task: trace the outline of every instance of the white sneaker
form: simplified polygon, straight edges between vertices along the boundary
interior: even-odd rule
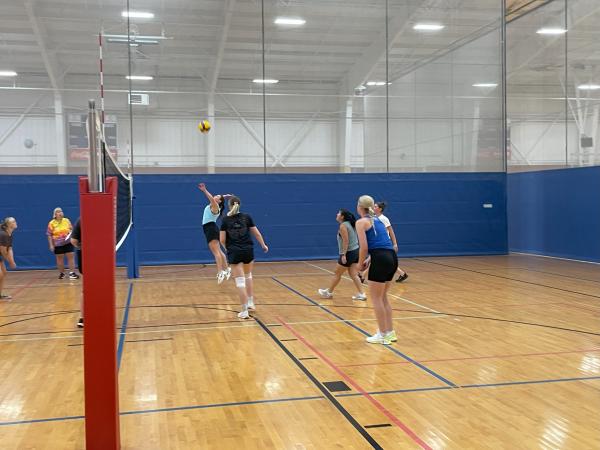
[[[319,295],[323,298],[332,298],[333,296],[333,294],[328,289],[318,289],[318,291]]]
[[[231,267],[227,267],[226,271],[225,269],[226,275],[225,273],[226,279],[227,280],[229,280],[231,276]]]
[[[257,309],[255,307],[254,301],[252,297],[249,297],[247,303],[247,307],[249,310],[253,310]]]
[[[224,271],[220,271],[217,275],[217,282],[219,285],[223,283],[226,277],[226,272]]]
[[[379,331],[372,336],[366,338],[367,343],[378,344],[388,345],[392,343],[391,342],[388,338],[384,336],[379,332]]]
[[[397,336],[394,330],[392,330],[384,335],[384,338],[389,340],[391,342],[396,342],[397,340]]]
[[[359,293],[351,297],[353,298],[351,299],[355,300],[366,301],[367,299],[367,298],[366,294],[362,293]]]
[[[250,317],[249,314],[248,310],[244,310],[241,312],[237,314],[238,318],[243,319],[248,319]]]

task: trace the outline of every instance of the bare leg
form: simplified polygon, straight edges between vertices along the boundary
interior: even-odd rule
[[[210,250],[214,257],[217,267],[217,271],[220,272],[226,269],[227,265],[226,257],[221,248],[219,241],[213,239],[208,245]]]
[[[245,278],[246,286],[245,286],[247,298],[253,298],[253,284],[252,271],[254,263],[253,261],[248,264],[244,264],[243,266],[243,270]]]
[[[383,332],[389,332],[393,330],[393,319],[392,321],[393,313],[392,308],[388,298],[388,292],[392,282],[385,282],[385,288],[383,296],[383,306],[385,314],[385,330],[380,330]]]
[[[383,333],[390,330],[386,330],[387,324],[385,306],[384,308],[383,300],[385,293],[386,284],[384,283],[369,281],[369,292],[370,298],[373,304],[376,318],[380,332]]]
[[[57,267],[60,273],[63,273],[64,271],[64,255],[62,254],[58,254],[54,256],[56,257],[56,259]]]
[[[232,275],[234,276],[236,283],[236,287],[238,291],[239,299],[243,310],[247,309],[247,297],[245,285],[245,277],[242,263],[232,265]]]
[[[0,261],[0,294],[2,294],[2,291],[6,274],[7,272],[3,261]]]
[[[331,294],[334,290],[339,283],[343,274],[346,270],[346,268],[338,264],[336,267],[336,270],[334,274],[329,288],[328,289]]]
[[[67,259],[70,271],[71,272],[75,272],[75,269],[74,256],[73,252],[71,252],[66,254]]]
[[[353,264],[348,268],[348,272],[354,284],[358,291],[358,293],[362,294],[363,293],[362,284],[358,276],[358,266],[357,264]]]

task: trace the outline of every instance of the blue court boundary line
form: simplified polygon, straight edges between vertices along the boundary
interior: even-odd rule
[[[121,327],[119,340],[117,352],[117,369],[120,369],[121,362],[125,339],[126,332],[128,320],[128,316],[132,297],[133,289],[133,283],[129,283],[129,289],[123,318]]]
[[[352,323],[313,300],[289,286],[274,277],[270,277],[276,282],[287,289],[305,299],[329,314],[335,317],[342,322],[358,331],[366,336],[370,336],[370,334],[361,328]],[[383,347],[392,352],[443,382],[445,384],[453,388],[458,388],[456,384],[440,375],[422,364],[416,361],[400,351],[389,345]]]
[[[223,403],[200,405],[174,407],[120,412],[120,416],[177,411],[204,409],[213,408],[263,404],[282,403],[286,402],[327,399],[323,396],[307,396],[305,397],[293,397],[285,398],[247,401]],[[85,416],[66,416],[64,417],[26,420],[9,422],[0,422],[0,426],[17,425],[47,422],[74,420],[80,420],[85,418]]]
[[[317,400],[321,399],[326,400],[325,396],[309,396],[305,397],[295,397],[274,399],[212,404],[188,406],[143,410],[121,412],[120,415],[131,415],[151,413],[170,412],[185,410],[205,409],[212,408],[250,405],[288,402],[308,400]],[[459,386],[461,388],[483,388],[539,384],[565,382],[572,382],[592,380],[600,380],[600,376],[591,376],[589,377],[579,377],[555,379],[516,381],[485,384],[474,384]],[[456,390],[449,386],[439,386],[435,387],[429,387],[367,392],[370,395],[381,395],[405,393],[424,392],[443,390]],[[81,420],[85,418],[84,416],[66,416],[54,418],[35,419],[7,422],[0,422],[0,426],[20,425],[27,424],[50,422],[74,420]],[[364,394],[358,393],[337,394],[336,398],[361,396]]]

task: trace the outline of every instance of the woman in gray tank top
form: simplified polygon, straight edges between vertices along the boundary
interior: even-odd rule
[[[339,225],[337,237],[339,258],[337,262],[338,264],[329,288],[318,290],[319,295],[324,298],[332,298],[334,290],[339,283],[344,272],[347,271],[358,291],[357,295],[352,296],[352,300],[358,300],[365,301],[367,297],[362,288],[362,284],[358,276],[358,265],[359,247],[357,234],[354,227],[356,220],[353,214],[349,210],[342,209],[337,212],[336,219]]]

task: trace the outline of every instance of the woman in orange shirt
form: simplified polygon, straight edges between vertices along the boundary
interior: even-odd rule
[[[65,279],[64,268],[64,259],[66,255],[70,271],[69,274],[69,279],[74,280],[80,277],[75,273],[74,258],[74,248],[70,241],[71,235],[73,228],[71,223],[68,218],[64,217],[64,214],[61,208],[55,208],[53,214],[53,219],[49,222],[46,234],[47,234],[50,251],[55,254],[57,266],[59,270],[59,279]]]

